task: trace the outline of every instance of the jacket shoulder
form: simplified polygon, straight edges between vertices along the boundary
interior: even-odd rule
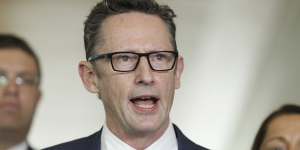
[[[178,149],[181,150],[210,150],[197,144],[192,141],[186,137],[178,127],[174,124],[173,124],[177,140],[178,144]]]
[[[94,150],[100,150],[100,141],[101,130],[87,137],[82,138],[67,142],[53,146],[43,149],[44,150],[87,150],[85,149]]]

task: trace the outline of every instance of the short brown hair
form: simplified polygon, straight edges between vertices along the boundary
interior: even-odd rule
[[[36,64],[38,73],[38,79],[40,83],[41,74],[41,70],[39,60],[37,56],[33,50],[25,40],[21,38],[11,34],[0,34],[0,49],[9,48],[19,48],[19,49],[27,54],[32,57]]]
[[[97,34],[101,31],[101,26],[103,22],[106,18],[110,16],[119,14],[133,11],[140,12],[147,14],[156,15],[160,17],[166,24],[168,28],[171,35],[171,41],[174,49],[177,51],[176,39],[176,27],[173,18],[176,16],[173,10],[169,6],[165,5],[160,5],[154,0],[104,0],[96,5],[92,10],[89,15],[85,22],[84,33],[84,41],[86,54],[86,58],[90,57],[93,52],[97,42],[101,43],[101,35]],[[100,41],[98,40],[96,39],[100,39]]]

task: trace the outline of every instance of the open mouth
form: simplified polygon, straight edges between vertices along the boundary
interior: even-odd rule
[[[0,104],[0,110],[4,111],[5,112],[12,112],[10,113],[14,112],[17,112],[18,111],[20,106],[16,103],[14,102],[3,102],[1,103]]]
[[[156,107],[156,105],[159,100],[159,98],[155,96],[140,96],[132,98],[130,100],[135,107],[138,111],[151,111],[155,109]]]

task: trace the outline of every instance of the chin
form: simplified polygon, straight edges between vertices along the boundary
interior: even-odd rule
[[[155,133],[159,130],[158,129],[157,127],[153,127],[147,126],[148,127],[144,126],[138,126],[140,127],[135,127],[134,131],[135,133],[136,134],[141,136],[153,133]]]
[[[133,129],[137,132],[146,134],[149,133],[153,133],[159,131],[163,125],[163,123],[158,121],[148,120],[144,121],[146,120],[142,121],[138,122],[140,123],[132,124]]]

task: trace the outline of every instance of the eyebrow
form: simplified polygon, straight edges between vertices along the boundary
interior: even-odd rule
[[[266,144],[272,141],[278,140],[279,141],[283,142],[284,144],[288,144],[287,140],[283,137],[281,136],[278,137],[277,135],[277,137],[273,137],[269,139],[264,142]]]
[[[18,76],[36,76],[35,73],[25,72],[21,72],[16,75]]]
[[[34,73],[32,73],[28,71],[22,71],[18,73],[17,72],[16,76],[38,76]],[[5,75],[5,76],[9,75],[7,72],[1,69],[0,68],[0,73],[1,75]]]

